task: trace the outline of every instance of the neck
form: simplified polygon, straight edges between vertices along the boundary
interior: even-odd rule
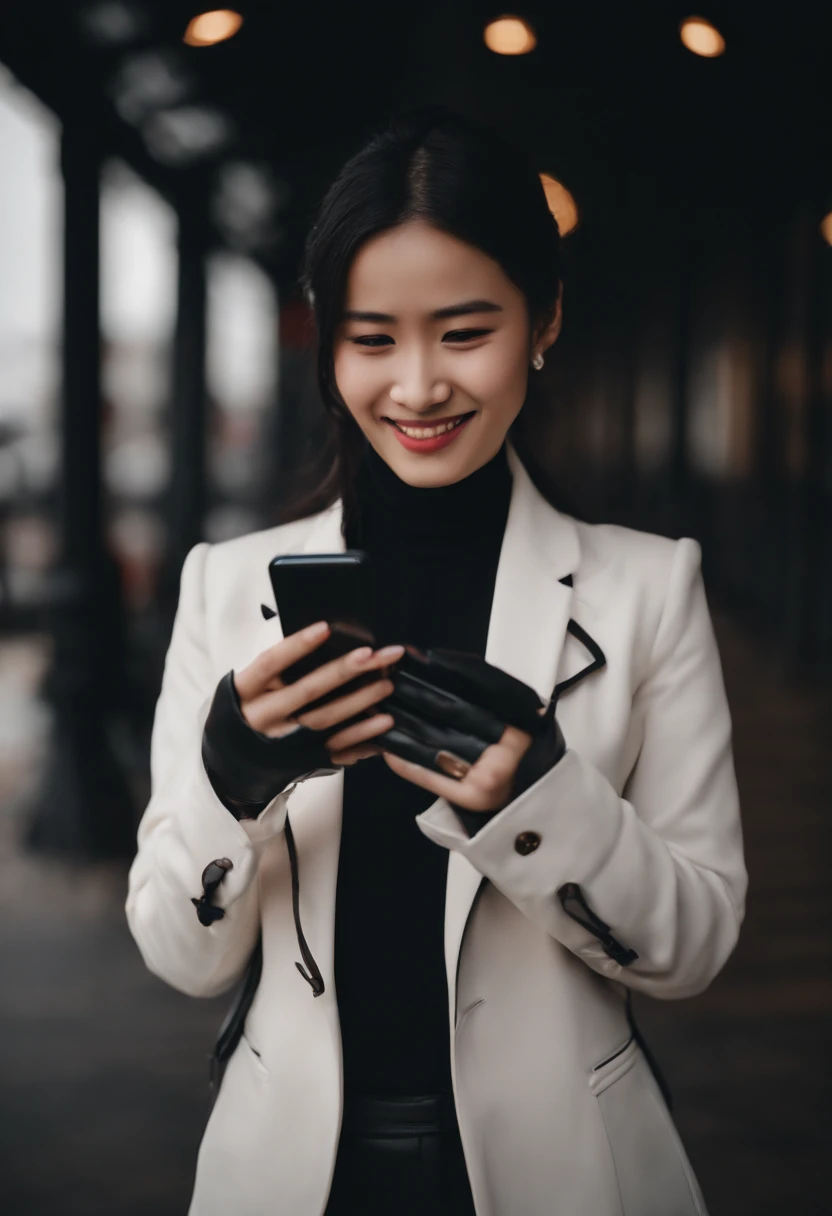
[[[356,484],[361,515],[364,543],[374,540],[395,543],[463,544],[467,547],[490,546],[497,539],[501,540],[507,516],[512,481],[504,442],[495,456],[461,480],[447,486],[431,487],[412,486],[401,479],[370,444],[366,444]]]

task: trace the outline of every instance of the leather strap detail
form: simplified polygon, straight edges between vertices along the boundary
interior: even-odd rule
[[[567,630],[588,649],[593,658],[593,662],[577,673],[556,685],[553,694],[553,698],[550,704],[553,713],[557,700],[561,694],[569,690],[586,677],[605,666],[607,661],[602,649],[586,630],[570,617],[567,623]],[[573,588],[573,574],[568,574],[559,580],[563,584]]]
[[[287,815],[285,832],[290,861],[291,872],[293,912],[299,946],[306,965],[310,969],[308,974],[299,962],[294,963],[299,972],[312,988],[313,996],[320,996],[325,990],[325,984],[319,968],[309,948],[301,927],[299,908],[299,880],[297,854],[292,828]]]
[[[227,858],[219,858],[209,863],[203,871],[201,879],[203,888],[203,894],[200,898],[192,897],[191,902],[195,905],[200,923],[207,927],[216,921],[224,918],[225,911],[212,903],[213,898],[227,871],[233,868],[233,862]]]
[[[557,895],[566,914],[600,940],[605,953],[622,966],[628,966],[639,957],[636,951],[625,946],[613,936],[608,925],[599,918],[588,905],[579,883],[568,882],[557,888]]]

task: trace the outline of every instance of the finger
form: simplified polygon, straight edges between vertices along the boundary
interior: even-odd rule
[[[330,751],[347,749],[385,732],[394,726],[394,720],[392,715],[383,713],[375,715],[342,730],[327,738],[324,743]]]
[[[235,674],[234,681],[241,700],[250,700],[263,690],[270,680],[293,663],[316,650],[328,637],[330,628],[327,622],[321,621],[289,635],[260,653],[245,669]]]
[[[383,660],[365,652],[370,648],[359,648],[336,660],[331,661],[301,680],[264,691],[247,705],[245,716],[255,728],[265,733],[271,733],[274,728],[288,719],[297,720],[297,716],[320,695],[364,672],[378,670],[381,678],[382,664],[389,665],[389,658]],[[314,710],[309,713],[310,722],[319,711]],[[364,687],[374,687],[374,682]],[[337,679],[332,673],[338,671]],[[331,678],[325,677],[328,671]]]
[[[503,734],[500,739],[498,746],[502,746],[510,749],[513,754],[522,755],[531,746],[533,739],[529,733],[511,725],[506,725]]]
[[[356,747],[333,753],[331,753],[331,758],[334,764],[338,765],[349,766],[357,762],[362,759],[370,758],[379,754],[381,750],[377,747],[368,747]]]
[[[390,646],[374,652],[367,648],[361,647],[327,663],[295,682],[263,696],[263,703],[258,712],[274,721],[293,716],[319,697],[351,679],[360,673],[382,669],[388,666],[403,653],[403,646]]]
[[[522,756],[531,744],[532,740],[530,735],[511,726],[507,726],[498,742],[489,745],[485,748],[467,774],[473,785],[482,790],[496,786],[506,781],[515,770]]]
[[[512,726],[506,726],[500,740],[487,746],[465,775],[465,794],[470,793],[475,800],[484,804],[492,805],[510,785],[522,757],[531,745],[533,737]],[[463,803],[455,797],[454,801]]]
[[[390,768],[399,775],[415,784],[468,809],[486,811],[504,805],[506,789],[510,786],[509,778],[515,767],[504,763],[489,769],[485,773],[477,771],[486,753],[481,756],[461,780],[456,780],[384,751],[382,755]],[[500,745],[490,745],[495,748]]]
[[[406,779],[440,796],[450,797],[452,788],[455,793],[461,789],[463,782],[451,779],[415,763],[404,759],[383,749],[382,754],[385,761],[392,771]]]
[[[371,683],[337,699],[318,709],[303,713],[299,712],[295,715],[297,721],[313,730],[325,730],[338,727],[338,725],[393,693],[395,684],[389,679],[379,678]]]

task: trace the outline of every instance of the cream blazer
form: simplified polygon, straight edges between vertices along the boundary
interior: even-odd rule
[[[511,445],[512,494],[497,573],[485,657],[549,697],[554,686],[587,666],[587,651],[566,627],[571,617],[602,646],[607,664],[563,693],[556,712],[569,749],[558,764],[470,838],[443,797],[415,818],[421,832],[449,855],[444,938],[453,1083],[464,1153],[479,1216],[704,1216],[704,1201],[679,1138],[626,1017],[627,988],[672,1001],[706,989],[733,951],[743,917],[747,882],[726,693],[700,570],[700,545],[616,526],[585,524],[554,509],[537,490]],[[260,605],[274,602],[266,566],[277,553],[343,551],[341,501],[315,516],[224,542],[194,545],[183,566],[179,604],[156,711],[151,746],[152,794],[140,824],[126,907],[129,926],[149,970],[192,997],[216,997],[240,980],[262,925],[262,980],[201,1140],[189,1216],[323,1216],[341,1131],[343,1070],[333,960],[335,900],[344,771],[316,773],[276,796],[254,821],[237,822],[215,795],[201,763],[201,734],[215,685],[229,669],[239,670],[281,637],[279,617],[264,621]],[[579,884],[589,905],[638,959],[625,967],[606,954],[597,937],[567,916],[555,892],[569,881]],[[288,812],[297,847],[302,928],[327,985],[319,999],[299,972],[285,827]],[[215,899],[226,915],[206,928],[193,907],[205,865],[221,856],[233,861]],[[378,1001],[385,996],[368,942],[368,980]],[[387,864],[407,873],[407,858],[391,856]]]

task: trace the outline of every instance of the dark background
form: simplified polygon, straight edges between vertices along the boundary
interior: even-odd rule
[[[196,1002],[146,973],[124,922],[125,875],[148,790],[148,739],[183,557],[192,544],[268,525],[321,432],[305,308],[296,290],[297,259],[317,202],[341,163],[394,108],[440,100],[487,119],[526,145],[540,168],[572,191],[581,222],[566,238],[565,324],[522,419],[537,479],[569,496],[584,516],[699,539],[731,704],[750,878],[747,921],[736,953],[707,993],[682,1003],[638,1002],[639,1017],[673,1087],[676,1119],[714,1216],[827,1212],[825,1175],[829,969],[830,672],[832,668],[832,252],[821,225],[832,212],[832,9],[713,2],[703,13],[726,37],[726,54],[711,60],[691,55],[678,36],[688,9],[672,3],[522,5],[539,42],[528,56],[497,56],[484,46],[483,27],[503,10],[474,0],[413,5],[245,3],[240,33],[215,47],[186,47],[181,36],[198,9],[182,2],[7,0],[0,10],[0,105],[18,106],[44,148],[52,196],[56,321],[30,350],[14,330],[16,280],[0,281],[0,464],[0,1182],[8,1213],[184,1213],[208,1103],[206,1056],[229,999]],[[169,267],[153,337],[131,342],[108,320],[110,280],[131,298],[129,202],[138,199],[169,235],[158,257]],[[0,124],[0,237],[11,250],[25,182],[17,147]],[[226,274],[241,280],[260,339],[248,354]],[[277,370],[246,390],[245,372],[265,351]],[[54,361],[53,387],[40,395],[24,388]],[[237,380],[215,372],[235,340]],[[27,374],[10,386],[9,368],[25,355]],[[120,240],[124,269],[106,251]]]

